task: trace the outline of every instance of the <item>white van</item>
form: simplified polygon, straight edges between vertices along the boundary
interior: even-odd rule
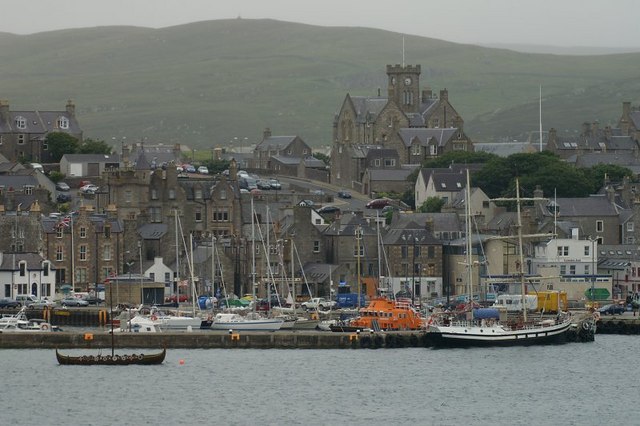
[[[22,294],[20,295],[16,295],[15,300],[19,302],[22,306],[29,306],[38,301],[38,300],[35,296],[27,294]]]

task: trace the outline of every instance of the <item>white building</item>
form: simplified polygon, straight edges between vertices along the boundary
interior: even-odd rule
[[[45,298],[51,299],[55,294],[55,271],[50,262],[36,253],[0,253],[0,287],[1,297],[8,298],[14,298],[19,294],[30,294],[35,296],[40,299]]]
[[[612,295],[612,279],[610,274],[598,274],[598,249],[597,240],[579,239],[578,228],[572,228],[571,233],[572,238],[560,239],[554,239],[538,244],[535,248],[535,256],[531,260],[531,274],[542,276],[540,284],[536,286],[538,290],[553,290],[566,291],[569,300],[587,300],[592,286],[597,289],[595,294],[602,294],[605,299],[610,299]]]

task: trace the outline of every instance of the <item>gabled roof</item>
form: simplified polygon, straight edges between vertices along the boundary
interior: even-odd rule
[[[75,117],[66,111],[9,111],[7,122],[0,120],[0,133],[13,132],[19,132],[35,134],[43,134],[51,132],[61,132],[73,134],[82,132]],[[67,129],[62,129],[57,126],[58,119],[62,117],[67,118],[69,125]],[[24,118],[26,126],[24,129],[16,127],[16,119],[19,117]]]
[[[20,189],[25,186],[31,186],[35,187],[38,186],[38,181],[36,177],[31,174],[27,175],[17,174],[12,175],[0,175],[0,185],[3,185],[5,188],[5,192],[11,188],[15,189],[20,188]]]
[[[281,150],[286,149],[296,138],[296,136],[271,136],[264,139],[256,146],[255,150],[258,151]]]
[[[141,238],[145,240],[158,240],[162,238],[166,234],[168,230],[168,224],[154,223],[152,224],[144,224],[138,228],[138,232]]]
[[[356,230],[359,226],[364,235],[376,235],[377,231],[369,225],[369,223],[362,215],[345,213],[338,219],[332,222],[329,227],[325,231],[325,235],[334,236],[342,236],[354,238]]]
[[[433,140],[438,146],[442,147],[450,140],[451,140],[458,130],[457,128],[400,128],[398,133],[405,146],[407,147],[411,146],[412,141],[416,138],[420,141],[420,146],[428,146],[429,142]]]
[[[466,174],[459,173],[455,172],[445,172],[433,171],[429,177],[433,182],[436,192],[458,192],[463,190],[466,186]]]
[[[630,112],[629,116],[633,124],[636,129],[640,129],[640,111],[632,111],[634,112]]]
[[[558,198],[547,203],[540,204],[541,212],[544,216],[554,216],[553,212],[549,210],[548,206],[553,205],[554,201],[558,207],[557,218],[578,217],[597,217],[618,216],[619,212],[616,208],[605,195],[592,195],[592,196],[581,198]]]
[[[354,96],[346,95],[351,102],[356,113],[356,122],[360,123],[373,122],[378,115],[386,105],[389,100],[385,97],[376,97]]]
[[[403,229],[395,228],[388,231],[383,239],[383,244],[388,245],[404,245],[406,244],[411,245],[415,243],[418,245],[437,244],[441,244],[440,240],[436,239],[425,227],[414,226],[416,227],[407,227]]]
[[[3,253],[2,258],[2,262],[0,265],[0,270],[7,271],[17,271],[19,268],[19,262],[24,261],[26,262],[29,270],[38,269],[37,267],[40,266],[45,259],[38,253],[33,253],[21,252],[19,253]]]

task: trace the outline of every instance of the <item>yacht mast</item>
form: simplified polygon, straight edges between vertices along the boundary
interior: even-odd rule
[[[524,278],[524,271],[523,267],[524,263],[523,252],[523,240],[522,233],[521,212],[520,199],[519,184],[519,180],[520,179],[516,178],[516,194],[517,216],[518,239],[519,255],[519,261],[520,265],[519,270],[521,289],[521,295],[522,299],[521,301],[523,309],[523,319],[525,323],[527,320],[527,315],[526,296]]]
[[[253,310],[255,314],[256,308],[256,297],[255,290],[256,284],[255,280],[256,270],[255,245],[255,216],[253,195],[252,193],[251,198],[251,222],[252,244],[252,283],[251,281],[252,288],[252,292]]]
[[[466,249],[467,257],[466,261],[467,265],[467,277],[469,301],[473,307],[473,289],[472,256],[472,243],[471,239],[472,235],[471,218],[471,205],[470,201],[471,195],[469,171],[467,168],[466,175],[466,198],[465,202],[466,228]],[[471,311],[473,314],[473,309]]]

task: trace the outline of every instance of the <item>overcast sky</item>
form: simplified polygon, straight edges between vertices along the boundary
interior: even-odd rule
[[[58,29],[118,25],[131,25],[158,28],[198,21],[234,18],[267,18],[325,26],[354,26],[375,28],[463,43],[484,44],[500,43],[542,45],[569,47],[602,47],[625,48],[640,46],[640,25],[636,22],[640,16],[640,0],[406,0],[402,1],[366,0],[67,0],[0,0],[0,31],[18,34],[27,34]]]

